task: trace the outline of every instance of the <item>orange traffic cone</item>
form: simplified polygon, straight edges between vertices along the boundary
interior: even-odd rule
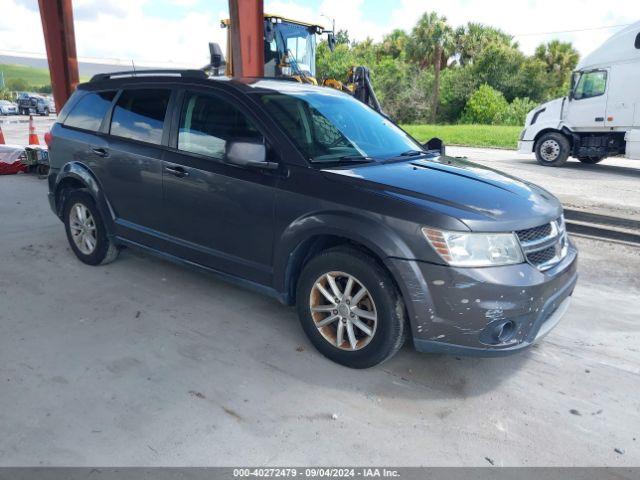
[[[4,136],[2,130],[1,123],[0,125],[0,145],[3,144],[5,144],[5,141]]]
[[[38,137],[36,133],[32,115],[30,115],[29,120],[29,132],[28,145],[39,145],[39,142]]]

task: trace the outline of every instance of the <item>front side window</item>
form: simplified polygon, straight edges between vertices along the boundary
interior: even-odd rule
[[[164,120],[171,92],[167,89],[140,89],[138,90],[124,90],[117,102],[113,112],[110,132],[112,135],[155,144],[161,144]]]
[[[223,160],[228,142],[233,141],[246,141],[256,143],[262,143],[263,139],[262,135],[244,114],[229,102],[214,95],[190,92],[185,96],[178,135],[178,149]]]
[[[103,92],[94,92],[87,94],[79,100],[77,104],[73,108],[65,120],[64,125],[91,131],[98,131],[104,117],[111,105],[113,99],[116,93],[115,91],[105,91]]]
[[[578,100],[588,98],[599,96],[604,94],[606,89],[607,76],[607,72],[603,70],[595,71],[582,73],[579,78],[574,92],[574,99]]]
[[[421,146],[390,121],[353,97],[329,91],[296,91],[292,89],[291,92],[262,95],[262,102],[273,117],[307,157],[313,162],[333,162],[345,156],[360,156],[380,160],[396,156],[411,150],[422,150]]]

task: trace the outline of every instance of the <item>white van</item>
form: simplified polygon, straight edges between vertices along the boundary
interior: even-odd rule
[[[528,113],[518,146],[519,153],[535,153],[537,161],[544,166],[562,166],[570,155],[585,163],[594,164],[609,156],[624,155],[628,158],[640,159],[640,22],[636,22],[617,33],[579,63],[572,77],[570,95],[543,104]]]

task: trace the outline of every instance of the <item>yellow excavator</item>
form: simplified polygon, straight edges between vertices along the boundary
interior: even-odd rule
[[[316,61],[317,37],[326,34],[328,46],[332,52],[336,46],[335,31],[326,29],[321,25],[307,23],[271,14],[264,14],[264,76],[268,78],[288,78],[303,83],[319,85],[316,75]],[[348,70],[346,83],[336,79],[323,79],[321,85],[346,92],[380,112],[381,107],[372,87],[368,68],[361,66],[353,66]],[[233,43],[231,39],[231,20],[222,20],[221,27],[227,29],[227,42],[226,63],[219,44],[210,43],[211,64],[206,68],[214,75],[234,76],[233,61]]]

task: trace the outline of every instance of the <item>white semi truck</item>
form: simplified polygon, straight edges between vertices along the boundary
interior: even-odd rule
[[[636,22],[611,37],[592,53],[581,60],[572,76],[570,95],[543,104],[528,113],[518,146],[519,153],[535,153],[537,161],[544,166],[562,166],[571,155],[584,163],[595,164],[609,156],[623,155],[632,159],[640,159],[640,22]]]

